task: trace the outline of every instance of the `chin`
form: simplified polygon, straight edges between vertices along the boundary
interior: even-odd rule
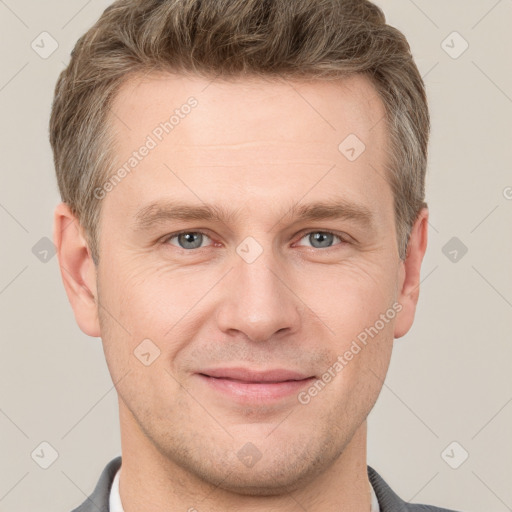
[[[338,446],[331,440],[327,443],[322,439],[309,438],[307,439],[294,438],[293,443],[281,441],[277,444],[267,442],[266,448],[261,452],[260,457],[253,465],[247,466],[241,461],[240,449],[236,451],[227,446],[208,446],[204,444],[201,452],[190,451],[166,455],[189,473],[203,482],[230,493],[242,496],[281,496],[300,490],[312,482],[333,464],[343,450],[344,446]],[[210,462],[216,460],[216,465]]]
[[[245,496],[252,496],[267,497],[285,495],[298,490],[314,478],[315,474],[319,473],[319,470],[305,461],[301,468],[292,467],[288,467],[283,464],[279,466],[274,466],[246,468],[241,469],[239,464],[235,464],[234,467],[224,466],[221,475],[203,475],[209,482],[230,493]],[[288,470],[283,470],[284,466]]]

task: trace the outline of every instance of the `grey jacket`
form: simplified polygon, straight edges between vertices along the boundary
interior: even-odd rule
[[[408,504],[398,497],[373,468],[367,466],[369,479],[375,491],[379,504],[381,512],[455,512],[455,511],[422,504]],[[121,464],[121,455],[109,462],[103,471],[97,484],[93,492],[82,505],[71,512],[109,512],[109,498],[111,486],[115,475]]]

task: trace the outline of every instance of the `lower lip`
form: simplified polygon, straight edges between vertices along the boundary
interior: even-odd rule
[[[255,383],[231,379],[210,377],[202,374],[197,374],[210,388],[229,396],[236,400],[244,402],[262,402],[275,400],[299,393],[301,389],[313,382],[316,379],[313,377],[301,380],[295,380],[271,383]]]

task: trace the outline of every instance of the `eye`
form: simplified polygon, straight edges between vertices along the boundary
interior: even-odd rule
[[[300,239],[302,240],[306,239],[311,245],[310,246],[316,249],[328,248],[332,246],[334,239],[338,239],[342,243],[347,242],[341,236],[329,231],[312,231],[306,234]],[[340,245],[339,243],[334,245]]]
[[[210,237],[205,233],[201,231],[182,231],[184,232],[175,233],[168,236],[163,240],[163,243],[170,244],[185,250],[191,250],[198,249],[205,247],[204,242],[211,241]],[[329,231],[310,231],[302,236],[300,240],[306,239],[312,248],[317,249],[323,249],[332,247],[334,245],[341,245],[349,242],[343,238],[341,234],[337,234]],[[336,238],[340,243],[335,243]]]
[[[196,249],[201,248],[202,242],[209,238],[206,234],[200,231],[185,231],[168,236],[164,241],[164,243],[169,243],[183,249]],[[175,239],[177,243],[171,242]]]

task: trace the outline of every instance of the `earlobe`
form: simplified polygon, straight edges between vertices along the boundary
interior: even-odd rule
[[[401,263],[399,279],[398,302],[401,304],[402,308],[396,320],[395,325],[394,337],[399,338],[405,335],[411,327],[414,319],[417,304],[419,297],[420,276],[421,266],[427,245],[428,229],[428,208],[423,208],[419,213],[411,231],[405,260]]]
[[[61,275],[67,295],[73,309],[76,321],[82,331],[89,336],[100,337],[100,329],[98,315],[96,280],[96,269],[82,228],[67,204],[61,203],[55,208],[54,217],[53,236],[56,247]]]

